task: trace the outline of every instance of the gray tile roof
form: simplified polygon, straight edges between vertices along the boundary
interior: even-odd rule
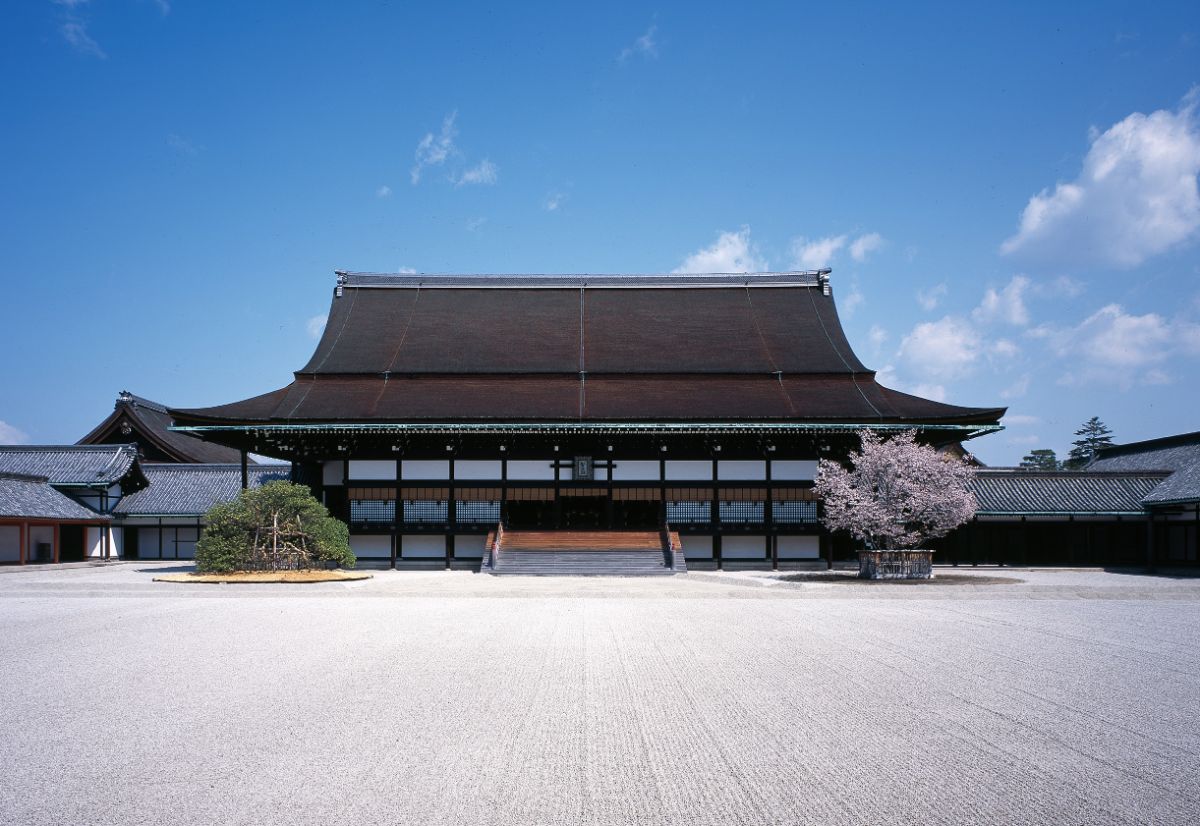
[[[113,511],[124,516],[147,515],[200,516],[215,504],[235,499],[241,488],[240,464],[144,464],[141,468],[150,482],[149,487],[121,499]],[[251,487],[257,487],[270,481],[290,479],[290,465],[256,465],[248,467],[248,481]]]
[[[1088,466],[1088,470],[1117,471],[1140,471],[1151,470],[1170,471],[1170,476],[1144,498],[1148,506],[1181,503],[1200,502],[1200,433],[1191,433],[1113,447],[1101,451],[1096,459]]]
[[[97,513],[56,490],[43,477],[6,473],[0,473],[0,517],[57,520],[87,520],[105,521],[110,518]]]
[[[1107,473],[1084,471],[1033,472],[1014,469],[989,469],[978,471],[972,486],[978,502],[978,514],[1044,514],[1079,515],[1103,513],[1144,513],[1142,500],[1164,480],[1166,474],[1153,472]]]
[[[120,481],[131,471],[137,459],[137,448],[132,445],[57,445],[53,446],[0,446],[0,473],[11,473],[45,477],[54,486],[77,486],[110,485]]]
[[[121,391],[117,398],[113,412],[88,434],[80,440],[78,444],[104,444],[136,442],[142,446],[143,455],[154,461],[171,461],[205,463],[240,462],[239,450],[207,442],[185,433],[170,431],[172,419],[165,406],[126,391]]]

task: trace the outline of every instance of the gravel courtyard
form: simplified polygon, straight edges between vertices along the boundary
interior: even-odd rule
[[[698,574],[662,579],[501,579],[466,573],[381,573],[365,584],[181,586],[150,581],[172,566],[129,563],[112,567],[0,572],[0,822],[7,824],[799,824],[965,823],[1026,824],[1195,824],[1200,809],[1200,581],[1104,573],[980,569],[976,574],[1018,581],[897,586],[789,582],[762,575]]]

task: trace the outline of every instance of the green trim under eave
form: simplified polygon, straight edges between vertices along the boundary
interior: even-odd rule
[[[960,424],[786,423],[602,423],[580,422],[575,423],[389,423],[210,425],[172,426],[169,430],[194,433],[215,432],[277,432],[292,433],[315,432],[348,433],[354,432],[399,433],[489,433],[504,434],[530,432],[575,432],[712,433],[796,432],[841,432],[867,429],[886,432],[921,431],[956,431],[966,433],[964,440],[1005,429],[1003,425]]]

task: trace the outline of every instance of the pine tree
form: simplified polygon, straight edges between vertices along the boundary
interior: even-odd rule
[[[1054,449],[1035,449],[1022,458],[1019,467],[1026,470],[1039,471],[1051,471],[1058,470],[1060,466],[1055,453]]]
[[[1099,449],[1112,446],[1111,431],[1098,417],[1093,416],[1074,433],[1078,438],[1074,442],[1065,465],[1070,468],[1081,468],[1092,460]]]

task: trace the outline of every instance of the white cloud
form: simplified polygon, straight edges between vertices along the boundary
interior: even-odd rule
[[[938,306],[942,298],[946,295],[948,290],[947,285],[943,282],[927,290],[921,290],[917,292],[916,299],[919,305],[926,311],[932,311]]]
[[[201,148],[191,141],[181,135],[174,133],[170,133],[167,137],[167,143],[170,148],[178,154],[183,156],[194,157],[198,154]]]
[[[888,338],[888,333],[885,329],[878,325],[872,325],[868,333],[868,340],[873,349],[877,350],[881,348]]]
[[[81,17],[69,12],[60,23],[59,30],[63,38],[79,53],[102,59],[107,58],[106,54],[96,41],[91,37],[87,29],[88,23]],[[66,3],[67,8],[73,8],[80,3]]]
[[[800,237],[793,240],[791,248],[793,259],[793,268],[801,270],[819,269],[830,265],[836,253],[846,245],[849,236],[841,235],[810,240]]]
[[[423,172],[427,167],[440,166],[456,151],[454,143],[457,132],[455,125],[457,111],[453,111],[444,118],[440,133],[436,136],[431,132],[427,133],[418,143],[414,154],[415,163],[411,170],[411,180],[414,185],[418,183]]]
[[[1009,436],[1007,440],[1009,444],[1020,446],[1032,446],[1040,443],[1041,439],[1039,435],[1033,434],[1020,436],[1017,435]]]
[[[169,14],[171,10],[171,6],[169,0],[152,0],[159,10],[162,15],[165,16]]]
[[[939,321],[920,323],[902,340],[898,355],[907,363],[914,374],[942,380],[960,378],[971,373],[980,356],[983,346],[980,336],[971,325],[962,319],[951,316],[947,316]]]
[[[326,325],[328,317],[326,313],[311,317],[306,323],[306,329],[309,336],[315,339],[319,339],[322,335]]]
[[[455,185],[459,187],[466,185],[494,185],[498,179],[498,167],[488,159],[484,159],[478,165],[467,169],[460,174],[455,181]]]
[[[387,185],[381,185],[375,192],[376,198],[383,199],[390,197],[392,193],[392,189]]]
[[[631,46],[625,48],[618,54],[618,61],[624,63],[634,56],[650,59],[658,56],[658,45],[655,39],[657,25],[651,24],[645,33],[638,37]]]
[[[405,266],[401,266],[395,271],[399,274],[416,274],[418,271],[414,268],[409,267]]]
[[[1020,348],[1012,341],[1005,339],[999,339],[989,344],[987,348],[989,359],[1002,364],[1009,364],[1020,352]]]
[[[914,395],[935,401],[942,402],[946,400],[947,395],[945,387],[941,384],[925,383],[920,383],[913,386],[906,391]]]
[[[475,232],[482,228],[488,221],[488,218],[484,216],[479,216],[468,219],[465,225],[467,230],[470,232]]]
[[[839,305],[841,314],[847,318],[852,318],[858,307],[862,305],[865,301],[865,296],[856,282],[853,282],[848,293]]]
[[[882,246],[884,240],[879,233],[870,233],[861,236],[851,243],[849,249],[852,259],[858,262],[863,262],[869,254]]]
[[[750,239],[750,227],[744,227],[736,232],[721,232],[716,241],[710,246],[700,250],[687,257],[675,273],[734,273],[757,272],[769,270],[768,262],[760,256],[757,249]]]
[[[1030,385],[1031,377],[1027,374],[1023,375],[1013,383],[1000,391],[1001,398],[1005,400],[1024,397],[1027,393]]]
[[[1009,284],[999,291],[991,287],[987,288],[981,304],[972,311],[972,318],[978,322],[1001,322],[1024,327],[1030,322],[1029,314],[1024,302],[1024,295],[1030,284],[1030,280],[1025,276],[1017,275],[1010,280]]]
[[[16,427],[0,419],[0,444],[12,445],[15,444],[24,444],[28,442],[28,435]]]
[[[1037,416],[1018,414],[1008,414],[1003,417],[1002,423],[1009,426],[1032,426],[1040,423],[1041,419]]]
[[[1061,328],[1045,325],[1030,332],[1033,337],[1045,339],[1054,354],[1068,363],[1067,371],[1058,382],[1066,385],[1107,384],[1127,389],[1136,384],[1162,384],[1172,380],[1165,366],[1172,357],[1200,355],[1200,325],[1181,320],[1171,321],[1155,313],[1131,316],[1119,304],[1108,304],[1074,327]]]
[[[566,201],[568,196],[562,193],[556,192],[547,196],[543,204],[545,211],[557,211]]]
[[[1096,264],[1129,268],[1194,238],[1200,228],[1200,195],[1196,181],[1200,170],[1200,127],[1195,116],[1200,94],[1193,88],[1177,111],[1159,110],[1149,114],[1133,113],[1101,134],[1094,134],[1079,176],[1072,182],[1062,182],[1033,196],[1022,213],[1018,232],[1001,245],[1001,252],[1043,261],[1080,266]]]

